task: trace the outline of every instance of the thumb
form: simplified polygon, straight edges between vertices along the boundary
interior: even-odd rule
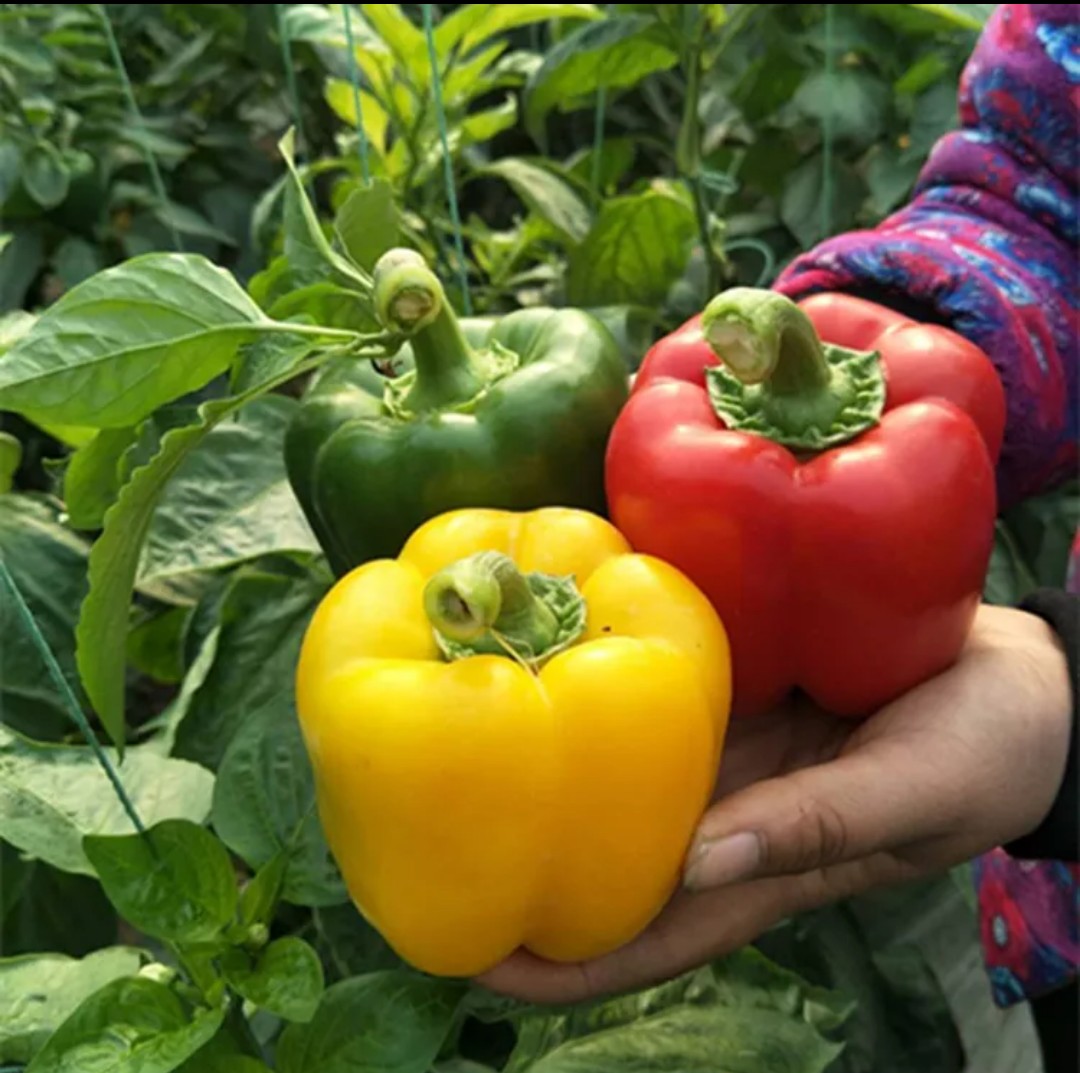
[[[878,744],[820,765],[757,783],[718,801],[702,819],[686,862],[685,885],[692,890],[704,890],[753,878],[796,874],[855,860],[948,830],[955,790],[912,750],[899,744]]]

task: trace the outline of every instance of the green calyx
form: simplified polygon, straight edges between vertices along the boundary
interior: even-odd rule
[[[424,591],[424,607],[443,655],[450,661],[482,654],[510,656],[534,671],[550,658],[574,644],[585,630],[586,605],[572,578],[562,578],[538,573],[522,574],[507,555],[497,552],[483,552],[458,560],[429,579]]]
[[[417,251],[400,248],[387,251],[375,265],[373,299],[377,316],[387,330],[409,338],[415,365],[414,371],[387,384],[385,402],[388,411],[399,416],[421,415],[437,411],[469,408],[494,382],[517,369],[518,357],[505,350],[476,352],[468,343],[440,282]]]
[[[702,319],[703,337],[723,364],[706,370],[706,381],[712,408],[730,429],[759,434],[792,449],[814,451],[844,444],[878,423],[885,405],[885,383],[879,355],[822,343],[809,319],[793,301],[774,291],[735,287],[716,296],[705,309]]]

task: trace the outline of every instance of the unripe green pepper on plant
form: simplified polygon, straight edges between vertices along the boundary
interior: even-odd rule
[[[389,250],[374,267],[374,309],[384,326],[408,338],[398,357],[408,371],[395,378],[380,377],[367,362],[358,363],[355,375],[327,380],[309,393],[289,430],[284,451],[290,482],[336,574],[364,562],[398,554],[409,534],[425,521],[454,508],[479,507],[524,510],[557,505],[604,513],[604,455],[609,431],[628,394],[628,372],[608,328],[582,310],[541,308],[519,310],[498,319],[457,319],[436,276],[414,250]]]

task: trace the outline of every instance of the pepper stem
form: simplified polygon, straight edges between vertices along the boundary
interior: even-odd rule
[[[502,553],[486,551],[458,560],[434,575],[424,589],[424,608],[445,653],[451,659],[480,654],[511,654],[533,667],[574,642],[584,629],[585,613],[584,602],[571,579],[552,578],[541,574],[523,575],[509,557]]]
[[[415,414],[456,407],[473,399],[482,391],[488,380],[476,355],[465,338],[440,281],[417,251],[397,247],[386,252],[375,265],[373,299],[378,318],[387,329],[409,336],[416,369],[409,388],[400,401],[401,406]]]
[[[734,288],[717,295],[706,308],[701,321],[705,340],[723,364],[706,370],[707,385],[714,410],[728,427],[761,434],[789,447],[816,450],[846,442],[877,423],[884,408],[885,386],[879,355],[822,343],[808,317],[793,301],[776,292],[752,288]]]

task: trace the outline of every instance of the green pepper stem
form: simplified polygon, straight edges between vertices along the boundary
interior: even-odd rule
[[[502,651],[500,639],[522,657],[531,660],[541,656],[556,643],[560,626],[557,616],[532,590],[527,579],[508,556],[498,552],[481,552],[455,562],[432,577],[424,589],[424,606],[429,619],[436,631],[452,641],[471,647],[475,651]]]
[[[815,451],[847,441],[876,424],[884,408],[885,388],[879,354],[854,351],[821,342],[810,319],[793,301],[776,292],[752,288],[732,288],[714,297],[702,314],[703,337],[723,364],[705,371],[714,412],[731,428],[759,433],[790,447]]]
[[[778,395],[797,395],[821,390],[829,384],[831,376],[822,345],[809,318],[792,300],[777,292],[753,288],[740,287],[727,290],[714,297],[703,313],[702,324],[705,338],[712,350],[744,384],[767,383],[770,391]]]
[[[476,397],[485,386],[485,375],[464,335],[439,279],[416,251],[401,248],[387,251],[375,265],[373,298],[377,316],[386,328],[409,336],[415,364],[415,377],[401,404],[412,413],[421,414],[462,404]]]

